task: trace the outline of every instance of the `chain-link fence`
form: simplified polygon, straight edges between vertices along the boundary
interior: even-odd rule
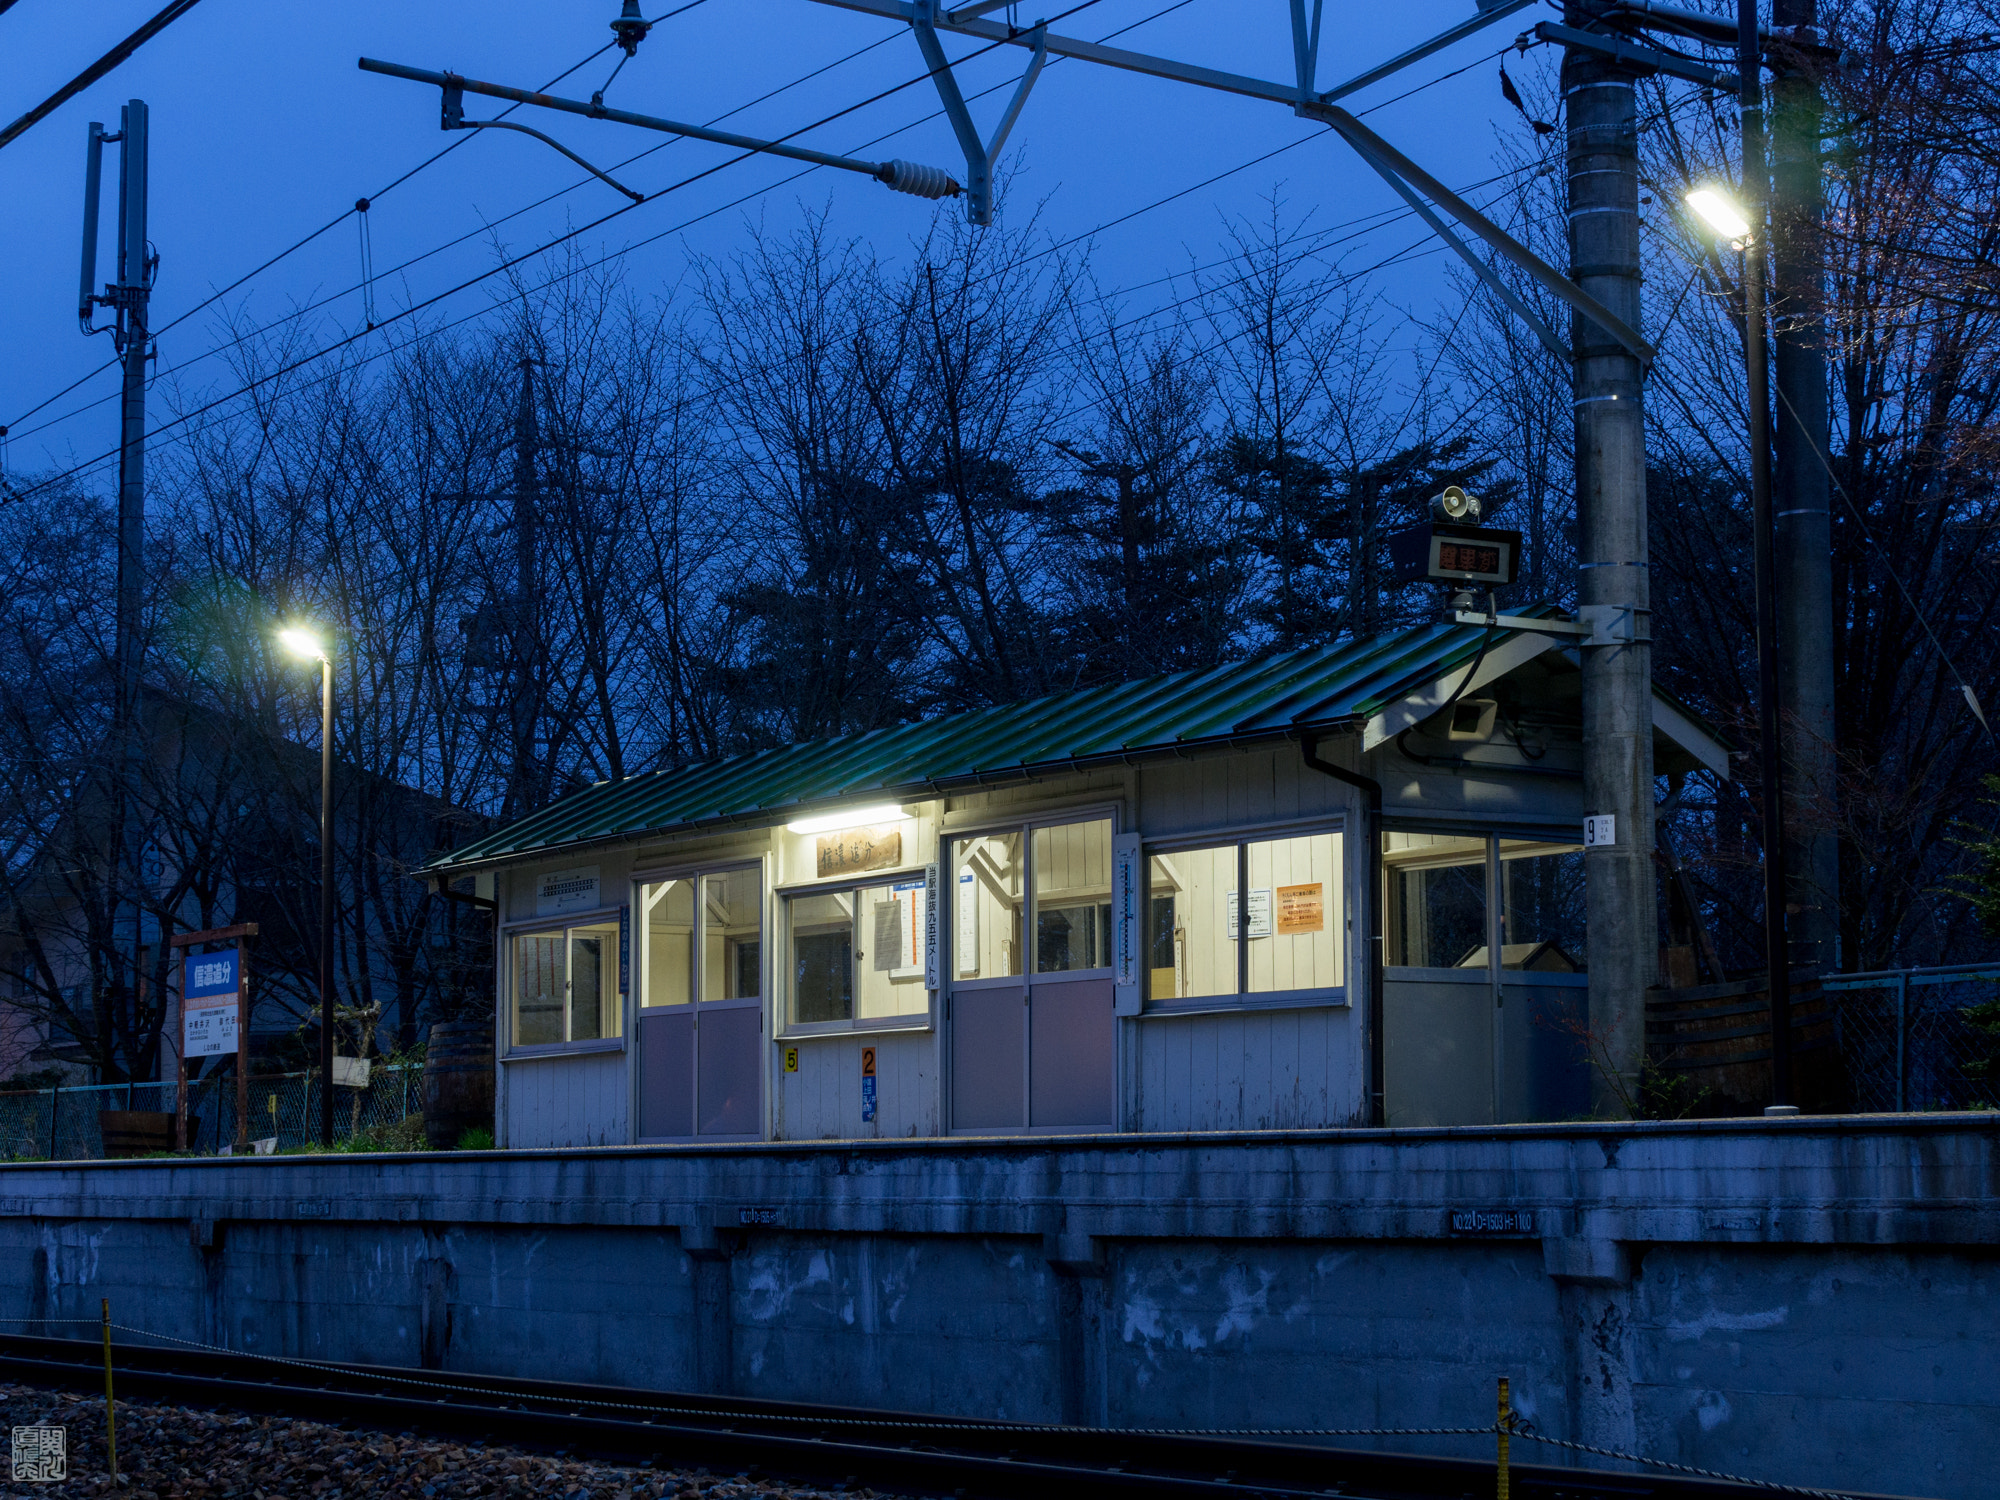
[[[90,1160],[106,1156],[101,1116],[114,1110],[173,1114],[177,1108],[176,1083],[170,1082],[80,1086],[30,1091],[0,1091],[0,1159]],[[278,1151],[289,1150],[319,1140],[320,1078],[316,1071],[251,1077],[248,1086],[247,1139],[276,1139]],[[337,1141],[397,1124],[422,1111],[422,1065],[376,1065],[365,1088],[334,1086],[333,1129]],[[212,1154],[237,1140],[237,1090],[235,1076],[216,1074],[188,1085],[189,1144],[197,1154]]]
[[[1834,1010],[1835,1039],[1844,1072],[1849,1108],[1857,1112],[1937,1111],[2000,1107],[2000,974],[2000,966],[1984,965],[1913,969],[1827,976],[1822,983]]]

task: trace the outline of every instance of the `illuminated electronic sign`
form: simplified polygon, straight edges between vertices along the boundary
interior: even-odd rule
[[[1396,583],[1432,581],[1451,584],[1481,584],[1494,587],[1512,584],[1516,578],[1521,544],[1520,532],[1443,522],[1432,522],[1390,535],[1388,542]]]

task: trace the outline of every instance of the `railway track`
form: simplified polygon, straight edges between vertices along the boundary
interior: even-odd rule
[[[1349,1497],[1358,1500],[1487,1500],[1495,1490],[1494,1462],[1241,1438],[1047,1427],[882,1411],[384,1367],[334,1365],[125,1343],[113,1345],[118,1395],[398,1431],[404,1429],[629,1462],[652,1460],[685,1467],[984,1500],[1096,1500],[1107,1495]],[[1749,1500],[1781,1491],[1683,1476],[1607,1472],[1518,1463],[1511,1465],[1512,1493],[1523,1500]],[[99,1342],[0,1335],[0,1377],[40,1386],[101,1393],[104,1354]]]

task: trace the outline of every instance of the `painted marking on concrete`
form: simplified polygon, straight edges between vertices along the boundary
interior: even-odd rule
[[[331,1202],[327,1200],[298,1200],[295,1206],[295,1216],[302,1218],[329,1218],[333,1215]]]
[[[780,1210],[774,1207],[741,1207],[739,1211],[739,1224],[745,1226],[778,1226],[783,1222]]]
[[[1532,1235],[1536,1233],[1535,1211],[1522,1209],[1450,1209],[1448,1213],[1448,1230],[1455,1235]]]

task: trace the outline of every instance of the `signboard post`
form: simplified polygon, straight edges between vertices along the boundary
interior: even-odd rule
[[[176,1146],[187,1151],[187,1058],[222,1055],[235,1052],[237,1093],[235,1147],[239,1152],[247,1148],[249,997],[250,976],[248,940],[258,935],[258,924],[247,923],[225,928],[181,934],[169,939],[169,946],[181,950],[181,1031],[177,1069]],[[188,950],[234,940],[235,947],[212,953],[195,953]]]

